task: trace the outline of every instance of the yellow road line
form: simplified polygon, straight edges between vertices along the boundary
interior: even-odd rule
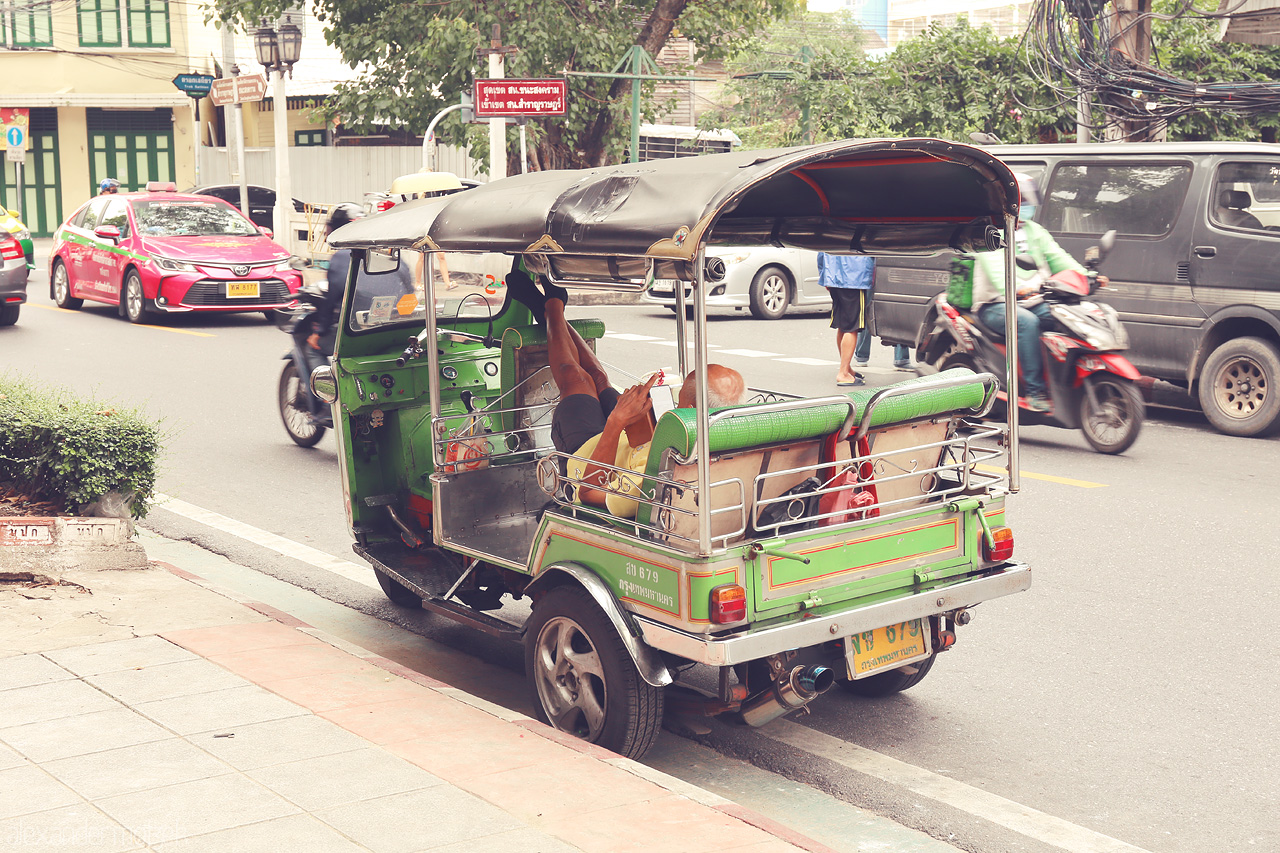
[[[1022,478],[1046,481],[1083,488],[1101,488],[1108,487],[1108,484],[1098,483],[1023,471],[1018,471]],[[992,473],[1003,473],[1005,468],[979,464],[976,468],[982,471]]]
[[[146,324],[135,324],[140,327],[200,337],[212,338],[217,336],[215,334],[191,330],[168,327]],[[73,311],[54,306],[27,303],[35,307],[60,313],[78,314],[78,311]]]

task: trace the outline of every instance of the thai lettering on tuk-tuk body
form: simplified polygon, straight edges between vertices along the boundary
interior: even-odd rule
[[[732,714],[756,726],[803,706],[834,685],[860,696],[894,693],[920,682],[982,601],[1027,589],[1031,570],[1013,559],[1005,501],[1016,489],[1017,424],[979,423],[995,399],[996,377],[959,369],[882,388],[814,398],[752,388],[748,404],[719,409],[673,408],[657,418],[633,519],[575,503],[577,481],[550,440],[550,417],[559,396],[548,367],[546,330],[513,298],[435,293],[437,253],[445,253],[452,269],[522,267],[559,285],[639,291],[655,278],[691,281],[691,321],[681,305],[674,318],[682,376],[691,370],[701,399],[708,399],[706,293],[718,271],[703,262],[707,244],[768,245],[878,255],[990,250],[1007,242],[1018,202],[1016,183],[1004,164],[978,149],[934,139],[837,143],[513,177],[445,197],[410,201],[332,234],[334,248],[351,248],[369,276],[408,263],[418,268],[419,292],[354,310],[348,296],[333,367],[318,369],[312,387],[333,403],[348,517],[356,545],[392,602],[451,617],[481,631],[523,640],[532,702],[543,721],[628,756],[641,756],[654,741],[666,703],[709,715]],[[689,663],[716,669],[719,688],[668,690]],[[532,600],[527,620],[504,618],[504,595]],[[599,319],[571,321],[592,348],[605,332]]]

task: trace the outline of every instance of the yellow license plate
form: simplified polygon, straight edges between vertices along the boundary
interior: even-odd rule
[[[256,282],[227,282],[226,286],[228,298],[257,298],[259,295],[259,284]]]
[[[851,680],[861,678],[883,670],[898,668],[912,661],[928,656],[930,652],[930,641],[926,623],[921,618],[859,633],[845,638],[846,659]]]

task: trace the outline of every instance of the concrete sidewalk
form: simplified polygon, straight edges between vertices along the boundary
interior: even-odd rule
[[[0,587],[0,849],[31,851],[395,851],[674,851],[822,851],[828,848],[716,795],[566,735],[327,635],[271,607],[221,592],[176,566],[156,562],[141,571],[64,572],[58,585],[11,581]]]

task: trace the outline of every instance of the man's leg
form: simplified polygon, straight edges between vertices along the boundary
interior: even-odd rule
[[[565,306],[562,300],[548,298],[545,307],[545,315],[548,343],[548,358],[553,377],[562,399],[574,394],[584,394],[598,398],[596,383],[592,375],[579,361],[580,348],[578,342],[582,340],[569,325],[564,315]],[[592,360],[599,366],[593,355]],[[586,348],[583,341],[581,347]]]
[[[871,334],[869,328],[864,327],[857,332],[854,353],[853,355],[859,365],[864,366],[868,363],[871,343]]]
[[[853,370],[852,362],[856,349],[858,331],[846,331],[837,329],[836,334],[840,363],[837,374],[837,382],[853,382],[858,378],[858,374]]]
[[[1022,375],[1025,387],[1025,397],[1047,397],[1047,390],[1043,376],[1043,362],[1041,354],[1040,331],[1040,321],[1037,315],[1030,310],[1017,306],[1018,346],[1019,357],[1022,364]]]

